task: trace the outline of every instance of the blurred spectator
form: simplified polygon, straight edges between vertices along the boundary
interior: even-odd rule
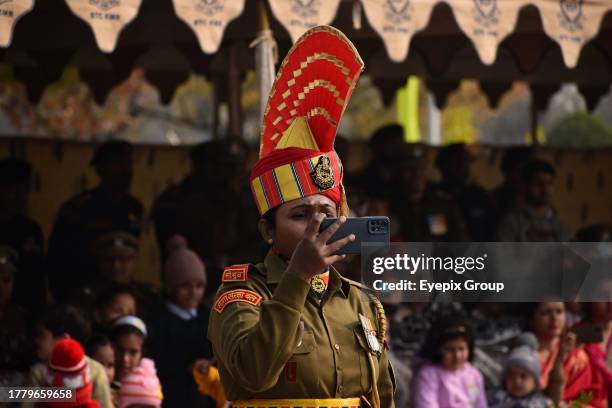
[[[65,407],[96,408],[101,406],[99,402],[92,399],[93,395],[93,383],[89,363],[82,346],[78,341],[68,338],[58,340],[53,349],[47,366],[46,381],[46,386],[72,390],[74,394],[74,401],[57,403],[43,403],[41,407]]]
[[[592,302],[585,304],[586,317],[584,321],[577,326],[593,325],[601,330],[603,334],[601,343],[586,344],[584,348],[589,357],[591,364],[604,381],[604,385],[608,400],[612,400],[612,301],[608,302]],[[610,292],[607,296],[610,297]]]
[[[461,317],[452,317],[436,321],[428,334],[427,340],[422,351],[422,357],[426,359],[425,363],[416,371],[413,392],[414,408],[442,407],[462,407],[487,408],[485,389],[482,376],[470,363],[473,357],[474,345],[474,339],[469,323]]]
[[[450,196],[459,207],[468,230],[471,240],[479,242],[486,242],[492,234],[491,223],[494,213],[492,202],[487,192],[481,187],[472,181],[470,173],[471,157],[464,143],[456,143],[441,148],[436,158],[435,163],[442,176],[442,181],[434,186],[434,188]]]
[[[38,327],[38,332],[34,340],[38,357],[42,362],[35,364],[30,370],[29,386],[47,386],[47,367],[46,363],[52,356],[53,349],[58,342],[66,338],[70,338],[82,344],[86,343],[90,335],[90,328],[88,322],[78,310],[71,306],[58,306],[48,311],[43,317]],[[93,385],[92,396],[94,400],[98,401],[103,408],[111,408],[112,404],[109,383],[103,366],[96,361],[86,356],[85,359],[89,368]],[[34,403],[24,403],[21,407],[33,407]]]
[[[121,285],[130,287],[139,307],[139,311],[143,316],[151,312],[155,304],[157,296],[151,285],[136,280],[134,276],[139,248],[139,241],[137,237],[127,232],[121,231],[112,231],[96,239],[90,252],[94,255],[96,276],[89,286],[95,296],[111,286]]]
[[[136,315],[137,311],[137,302],[133,290],[130,286],[122,285],[115,285],[107,288],[96,297],[96,302],[93,314],[93,332],[99,334],[108,332],[116,319],[122,316],[129,315]]]
[[[214,407],[214,402],[200,394],[192,373],[192,365],[205,363],[209,365],[212,358],[212,347],[206,336],[210,309],[201,303],[204,295],[206,284],[206,268],[196,253],[177,244],[167,257],[164,268],[164,287],[165,303],[155,315],[151,322],[150,348],[151,356],[156,362],[158,373],[164,392],[163,407]]]
[[[147,358],[143,358],[144,346],[147,339],[148,333],[145,323],[136,316],[122,316],[113,323],[111,338],[115,350],[116,364],[116,375],[122,386],[118,391],[118,402],[120,408],[134,406],[143,406],[161,407],[162,393],[154,362]]]
[[[132,145],[123,141],[109,141],[99,147],[91,161],[100,179],[98,187],[75,196],[63,204],[58,213],[49,244],[49,283],[51,291],[56,301],[63,302],[70,300],[75,290],[94,280],[94,265],[90,250],[95,239],[110,231],[125,231],[139,237],[143,214],[143,207],[139,200],[130,195],[129,191],[133,174],[133,158]]]
[[[120,387],[121,384],[115,380],[115,368],[116,362],[114,350],[109,338],[104,335],[94,334],[87,343],[86,352],[93,359],[99,362],[104,367],[111,389],[111,395],[113,406],[118,406],[117,395],[117,391]]]
[[[368,144],[371,155],[370,161],[358,176],[364,190],[369,191],[373,188],[378,187],[384,189],[394,188],[395,182],[391,165],[396,152],[396,146],[404,144],[404,131],[402,126],[398,125],[388,125],[378,129],[371,137]],[[348,184],[352,184],[349,176]]]
[[[209,290],[206,295],[214,294],[220,283],[221,272],[226,265],[232,262],[230,254],[238,260],[260,257],[263,252],[255,222],[259,216],[251,195],[246,166],[247,152],[243,145],[235,141],[212,141],[195,146],[191,152],[191,172],[177,185],[171,187],[162,193],[155,201],[152,212],[152,217],[163,260],[167,255],[167,247],[169,239],[176,234],[185,238],[189,247],[193,249],[206,265],[209,273]]]
[[[44,243],[42,231],[38,223],[27,216],[27,209],[32,173],[31,165],[27,161],[16,159],[2,159],[0,163],[0,245],[6,245],[17,251],[18,261],[13,300],[27,310],[30,314],[35,315],[46,305],[47,293],[44,266]]]
[[[508,242],[533,242],[537,241],[544,242],[565,242],[568,238],[566,230],[559,219],[556,212],[551,203],[553,193],[555,172],[554,168],[545,161],[533,160],[524,166],[522,174],[522,187],[520,196],[515,206],[501,221],[496,233],[498,240]]]
[[[459,209],[453,202],[451,197],[439,191],[427,189],[427,182],[425,175],[422,147],[417,145],[402,144],[394,147],[394,158],[392,164],[393,174],[392,172],[393,187],[390,191],[392,213],[396,215],[400,223],[399,233],[403,241],[413,242],[418,241],[463,241],[468,239],[467,231]]]
[[[17,269],[17,253],[8,247],[0,246],[0,386],[13,386],[24,385],[27,372],[31,363],[27,339],[26,312],[19,306],[14,303],[13,298],[14,279]]]
[[[530,147],[514,147],[505,149],[503,155],[500,166],[504,179],[502,183],[492,191],[493,198],[497,209],[497,218],[501,217],[515,205],[520,193],[522,183],[521,178],[523,167],[533,159],[533,149]]]
[[[583,393],[590,393],[592,398],[588,406],[599,407],[607,407],[607,396],[600,377],[597,372],[592,369],[588,356],[582,347],[576,347],[576,337],[574,333],[565,331],[565,310],[563,302],[542,302],[531,304],[524,304],[526,314],[529,318],[530,328],[536,336],[539,344],[538,354],[542,368],[540,382],[541,389],[552,399],[555,404],[579,400]]]
[[[493,391],[489,397],[489,407],[494,408],[548,408],[553,406],[552,400],[540,392],[540,380],[541,366],[537,352],[537,339],[529,333],[531,341],[526,344],[520,345],[512,350],[504,363],[504,369],[502,377],[502,387]]]

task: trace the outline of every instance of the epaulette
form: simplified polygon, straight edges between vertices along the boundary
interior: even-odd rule
[[[233,282],[244,282],[248,281],[249,264],[240,264],[236,265],[226,266],[222,274],[222,280],[221,278],[222,283]]]

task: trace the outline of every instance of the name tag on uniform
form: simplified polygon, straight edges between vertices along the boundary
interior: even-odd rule
[[[359,319],[362,327],[369,347],[372,352],[378,353],[382,350],[380,344],[376,335],[376,331],[371,321],[365,316],[359,313]]]

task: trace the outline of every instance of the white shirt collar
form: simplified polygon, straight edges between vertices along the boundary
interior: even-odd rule
[[[197,309],[186,310],[175,304],[171,302],[167,302],[166,305],[169,311],[177,316],[183,320],[190,320],[193,318],[197,317]]]

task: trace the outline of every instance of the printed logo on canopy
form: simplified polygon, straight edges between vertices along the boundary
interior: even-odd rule
[[[12,40],[12,35],[14,27],[19,18],[30,11],[34,5],[34,0],[0,0],[0,47],[8,47]]]
[[[174,8],[177,16],[185,22],[195,33],[201,48],[205,53],[209,54],[214,53],[218,50],[222,40],[224,32],[228,24],[242,13],[244,6],[244,0],[173,0]]]
[[[285,28],[289,33],[293,42],[309,29],[321,25],[327,25],[331,23],[336,16],[340,0],[269,0],[270,7],[275,17]]]
[[[401,62],[405,60],[407,56],[411,39],[416,32],[423,29],[427,24],[429,20],[431,12],[435,3],[429,0],[361,0],[366,16],[370,24],[382,39],[390,59],[395,62]]]
[[[110,53],[115,49],[120,32],[137,16],[142,0],[65,0],[73,13],[90,25],[93,31],[98,47],[104,52]]]

